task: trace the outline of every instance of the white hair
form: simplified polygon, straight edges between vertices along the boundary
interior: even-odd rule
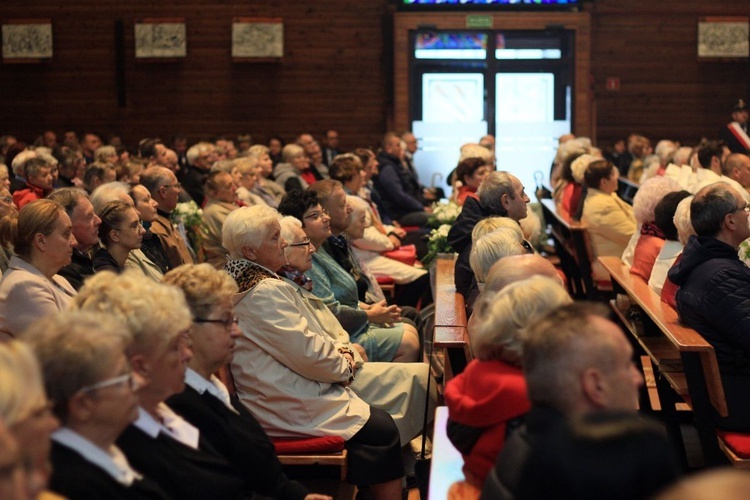
[[[90,200],[94,208],[95,213],[100,214],[104,206],[109,202],[119,200],[126,202],[132,206],[133,202],[130,193],[132,189],[130,185],[117,181],[103,184],[94,189],[91,195]]]
[[[244,258],[244,248],[249,247],[255,249],[269,236],[274,221],[279,221],[281,216],[276,210],[266,205],[256,205],[251,207],[243,207],[233,211],[227,216],[222,228],[222,245],[228,252],[231,258],[236,259]]]
[[[24,167],[26,162],[31,159],[39,156],[34,150],[26,150],[22,151],[17,155],[14,158],[11,164],[11,169],[15,175],[25,177]]]
[[[697,234],[693,228],[690,216],[691,216],[690,205],[694,197],[695,196],[689,196],[684,199],[677,205],[673,219],[674,224],[677,230],[679,242],[684,246],[691,235]]]
[[[501,228],[482,236],[477,241],[472,244],[472,248],[470,254],[470,265],[478,283],[484,283],[487,275],[490,269],[494,263],[503,258],[512,255],[520,255],[526,253],[522,245],[522,240],[516,231],[506,228]]]
[[[481,158],[487,163],[491,165],[493,164],[495,157],[493,151],[482,145],[474,143],[468,143],[461,146],[459,162],[460,162],[468,158]]]
[[[535,276],[509,284],[497,293],[482,298],[476,305],[474,313],[478,316],[476,326],[471,332],[471,345],[479,360],[488,360],[499,359],[515,365],[520,365],[522,350],[522,335],[528,323],[537,318],[558,307],[572,302],[571,298],[559,282],[544,276]]]

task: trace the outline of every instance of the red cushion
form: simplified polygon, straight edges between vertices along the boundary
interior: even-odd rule
[[[344,449],[345,440],[339,436],[323,436],[321,437],[315,437],[295,439],[272,439],[276,453],[280,455],[301,454],[335,453]]]
[[[388,276],[376,276],[376,280],[379,285],[385,285],[394,284],[395,282],[393,278]]]
[[[717,429],[717,434],[734,453],[741,458],[750,458],[750,434],[739,433],[720,430]]]
[[[396,260],[410,266],[413,266],[416,260],[416,247],[413,245],[406,245],[396,249],[388,252],[384,252],[383,255],[391,259]]]

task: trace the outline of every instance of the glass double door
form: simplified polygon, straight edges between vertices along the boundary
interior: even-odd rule
[[[546,180],[557,148],[557,137],[570,132],[572,102],[573,60],[573,36],[571,32],[557,31],[464,31],[413,31],[411,62],[411,106],[412,128],[420,143],[420,149],[414,158],[421,179],[448,189],[447,176],[456,166],[461,145],[471,142],[477,143],[486,133],[496,136],[496,162],[498,170],[507,170],[518,176],[531,193],[534,187],[534,173],[540,170]]]

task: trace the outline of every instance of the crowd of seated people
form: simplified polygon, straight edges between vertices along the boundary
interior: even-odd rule
[[[144,139],[130,154],[120,141],[106,145],[91,131],[76,137],[29,147],[18,142],[3,149],[8,168],[0,172],[0,260],[0,336],[0,373],[15,372],[0,384],[0,438],[18,484],[35,492],[46,488],[64,497],[153,498],[252,497],[326,499],[286,476],[274,452],[272,440],[322,436],[342,438],[348,453],[347,481],[379,499],[401,497],[409,443],[421,433],[435,401],[423,355],[422,309],[432,301],[428,271],[386,253],[416,242],[413,259],[424,255],[425,226],[437,193],[420,184],[413,162],[418,142],[412,133],[385,134],[380,152],[362,148],[343,155],[336,131],[328,130],[322,148],[309,133],[286,145],[276,137],[264,145],[218,137],[191,145],[177,136],[169,147],[157,138]],[[456,200],[464,206],[447,239],[458,253],[455,274],[457,289],[467,297],[470,339],[477,359],[448,384],[449,435],[464,456],[463,496],[491,498],[546,497],[539,472],[563,460],[580,466],[559,471],[561,489],[601,488],[581,465],[605,441],[587,442],[589,429],[608,419],[654,441],[650,454],[665,464],[661,478],[637,470],[619,484],[640,483],[648,495],[673,481],[668,446],[649,424],[631,423],[642,377],[632,364],[633,353],[622,332],[592,305],[572,304],[553,266],[530,245],[528,199],[521,181],[510,172],[496,171],[491,140],[463,146],[454,181]],[[562,140],[555,166],[561,179],[555,190],[564,211],[578,214],[591,234],[594,254],[620,256],[635,274],[672,301],[684,321],[705,336],[716,348],[730,414],[716,425],[746,432],[748,408],[743,296],[731,287],[748,288],[736,250],[749,233],[746,187],[750,187],[750,158],[709,140],[689,152],[672,141],[659,141],[650,157],[650,140],[634,135],[627,170],[624,151],[611,163],[585,137]],[[632,207],[617,197],[619,174],[642,181]],[[383,275],[398,283],[395,295],[387,300],[378,283]],[[625,459],[626,431],[611,438],[613,450]],[[28,395],[21,408],[14,407],[14,385]],[[215,375],[229,369],[234,387],[225,386]],[[545,441],[555,444],[554,457],[538,447]]]

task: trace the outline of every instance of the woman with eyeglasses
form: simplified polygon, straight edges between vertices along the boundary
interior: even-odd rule
[[[165,402],[167,398],[184,390],[185,369],[192,354],[187,333],[192,323],[191,315],[182,292],[175,287],[156,283],[136,272],[126,271],[119,275],[104,270],[89,278],[77,297],[73,307],[81,310],[100,312],[125,324],[133,338],[125,352],[132,370],[142,381],[137,391],[139,403],[137,419],[125,428],[116,442],[134,468],[153,480],[173,499],[237,498],[248,493],[247,478],[241,476],[234,467],[210,445],[198,429],[176,414]]]
[[[253,479],[253,491],[268,497],[293,500],[328,498],[317,495],[308,495],[307,489],[296,481],[289,480],[283,472],[271,442],[260,424],[236,397],[230,397],[229,390],[214,374],[230,363],[233,357],[236,339],[241,334],[234,311],[232,299],[238,288],[233,279],[225,272],[214,269],[209,263],[195,265],[183,265],[165,274],[165,283],[179,287],[184,293],[194,319],[189,334],[192,342],[193,356],[188,363],[185,379],[185,391],[169,398],[167,402],[176,412],[199,429],[213,447],[241,472]]]
[[[124,325],[100,313],[69,311],[34,323],[23,338],[30,343],[40,362],[47,393],[54,403],[52,410],[63,425],[52,434],[50,489],[68,498],[147,499],[167,499],[167,495],[155,482],[134,469],[115,442],[125,428],[138,417],[137,376],[132,372],[124,351],[132,338]]]
[[[277,272],[288,284],[295,287],[305,306],[306,319],[319,325],[321,329],[334,340],[347,344],[359,352],[364,361],[350,387],[360,397],[369,404],[390,414],[399,430],[402,447],[419,434],[423,426],[424,411],[427,400],[427,379],[430,367],[424,363],[388,363],[367,361],[364,349],[357,344],[350,343],[350,337],[338,320],[323,301],[312,293],[312,281],[304,274],[312,268],[312,256],[315,251],[315,247],[302,228],[301,222],[293,216],[287,216],[281,219],[281,235],[287,243],[285,250],[287,264]],[[433,392],[430,399],[431,404],[435,402],[436,397]]]
[[[99,237],[103,247],[98,248],[92,260],[95,272],[107,270],[119,273],[125,269],[125,264],[132,250],[140,249],[145,231],[140,221],[138,213],[132,205],[120,200],[114,200],[104,204],[97,215],[102,220],[99,229]]]
[[[16,470],[12,472],[16,477],[14,481],[17,490],[26,490],[27,495],[18,498],[34,498],[47,487],[50,474],[49,458],[51,434],[60,424],[50,411],[50,406],[46,396],[38,361],[27,344],[15,340],[0,344],[0,418],[7,426],[20,451],[22,462],[25,466],[25,470]]]
[[[24,206],[17,215],[12,214],[0,219],[0,245],[6,247],[11,244],[15,253],[10,260],[8,269],[0,282],[0,338],[17,337],[34,321],[67,308],[77,292],[66,279],[56,273],[70,262],[76,240],[72,233],[72,223],[64,208],[55,201],[44,199],[34,201]]]

